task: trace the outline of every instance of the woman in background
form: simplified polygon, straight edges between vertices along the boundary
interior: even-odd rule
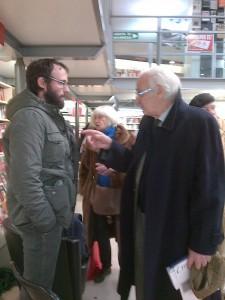
[[[93,246],[94,241],[98,242],[100,258],[102,266],[101,271],[94,277],[94,281],[97,283],[104,281],[105,277],[111,273],[111,251],[110,238],[115,237],[119,246],[119,215],[112,215],[114,216],[96,214],[93,210],[90,200],[95,183],[103,187],[122,188],[125,174],[108,168],[105,166],[99,163],[97,158],[98,154],[90,148],[86,142],[82,156],[79,175],[80,183],[80,193],[83,197],[83,217],[87,235],[87,242],[90,253]],[[90,127],[102,132],[108,136],[116,140],[123,145],[130,149],[131,149],[135,142],[135,135],[130,133],[125,128],[123,125],[119,124],[119,118],[118,114],[112,106],[104,105],[105,106],[100,106],[95,109],[91,117]]]

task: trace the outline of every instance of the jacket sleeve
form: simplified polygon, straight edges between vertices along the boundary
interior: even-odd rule
[[[191,233],[189,243],[189,247],[193,250],[198,253],[211,255],[215,253],[218,245],[223,241],[223,235],[221,229],[225,195],[224,190],[225,186],[224,163],[223,149],[222,146],[221,139],[217,124],[214,119],[208,118],[201,131],[201,137],[199,141],[199,146],[197,150],[197,154],[196,169],[191,199],[190,211],[191,225]]]
[[[45,196],[40,178],[42,167],[42,158],[46,134],[45,127],[45,122],[40,114],[32,110],[23,110],[16,115],[10,125],[9,135],[10,171],[9,169],[10,179],[10,187],[17,200],[23,207],[26,215],[33,225],[43,232],[47,232],[55,226],[56,220],[54,213],[50,205]]]
[[[111,146],[109,150],[101,150],[99,154],[99,161],[104,164],[108,167],[112,168],[120,172],[125,173],[127,172],[132,156],[132,150],[127,149],[126,147],[117,142],[118,141],[113,140]]]

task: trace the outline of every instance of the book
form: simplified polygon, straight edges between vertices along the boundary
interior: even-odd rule
[[[190,273],[189,269],[187,267],[187,257],[183,257],[166,268],[167,271],[171,281],[175,289],[177,290],[179,289],[182,296],[182,299],[187,300],[198,300],[198,298],[193,293],[189,283]]]

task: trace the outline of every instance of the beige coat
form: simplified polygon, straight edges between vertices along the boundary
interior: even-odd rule
[[[93,211],[92,212],[90,201],[91,192],[95,183],[93,182],[97,182],[97,173],[95,169],[95,164],[97,161],[97,153],[89,149],[86,144],[82,155],[80,167],[79,172],[79,192],[83,197],[83,218],[86,229],[87,240],[88,242],[88,246],[91,247],[93,242],[95,239]],[[129,149],[131,149],[135,142],[136,138],[133,134],[129,133],[122,125],[117,125],[116,131],[115,140]],[[122,187],[125,175],[126,174],[115,171],[110,175],[110,179],[111,187],[119,188]]]
[[[225,156],[225,120],[221,118],[216,118],[220,129],[220,132],[223,146],[224,154],[224,158]]]

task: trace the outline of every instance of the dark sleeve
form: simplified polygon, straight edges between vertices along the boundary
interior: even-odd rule
[[[109,150],[102,150],[99,152],[98,159],[99,162],[106,165],[107,167],[112,168],[120,172],[126,173],[128,169],[132,156],[132,151],[128,149],[116,141],[114,139]]]

